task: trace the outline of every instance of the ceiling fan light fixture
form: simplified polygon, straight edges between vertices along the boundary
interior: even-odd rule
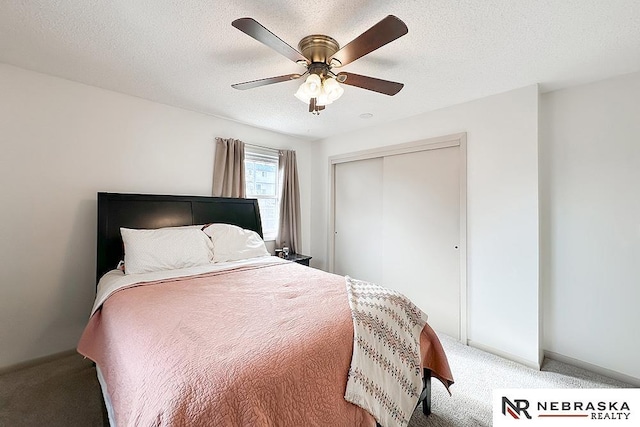
[[[315,104],[319,106],[325,106],[330,104],[342,96],[344,90],[333,77],[327,77],[323,79],[318,74],[311,74],[304,83],[300,85],[294,96],[306,104],[309,104],[312,98],[315,98]]]

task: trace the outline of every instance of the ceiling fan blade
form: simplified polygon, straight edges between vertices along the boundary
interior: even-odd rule
[[[276,51],[294,62],[303,61],[307,64],[309,62],[302,54],[275,35],[255,20],[247,17],[234,20],[231,25]]]
[[[244,90],[281,82],[298,79],[303,75],[300,74],[289,74],[280,76],[262,79],[239,83],[231,85],[234,89]]]
[[[396,94],[403,88],[404,84],[375,78],[352,73],[342,72],[337,75],[342,84],[354,86],[392,96]]]
[[[389,15],[357,37],[334,54],[330,60],[333,59],[339,60],[340,64],[331,64],[335,67],[343,66],[379,48],[408,33],[408,28],[402,20],[393,15]]]

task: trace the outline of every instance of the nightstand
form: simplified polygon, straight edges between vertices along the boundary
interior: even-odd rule
[[[312,258],[313,257],[305,255],[299,254],[289,254],[289,258],[286,258],[287,260],[295,262],[302,265],[309,266],[309,263]]]

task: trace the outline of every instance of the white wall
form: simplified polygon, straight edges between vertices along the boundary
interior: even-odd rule
[[[295,138],[184,110],[0,64],[0,238],[0,256],[3,262],[0,272],[0,367],[74,348],[87,319],[95,292],[96,196],[97,191],[211,195],[214,143],[215,136],[239,138],[248,143],[297,150],[301,193],[303,252],[310,253],[310,170],[309,143]]]
[[[538,88],[534,85],[528,87],[378,126],[318,141],[312,146],[312,182],[311,241],[312,265],[324,268],[328,265],[327,231],[328,225],[329,193],[328,186],[329,156],[467,131],[468,155],[468,256],[469,338],[472,343],[534,366],[539,364],[538,242]]]
[[[539,118],[537,88],[532,86],[309,144],[295,138],[0,64],[0,255],[5,263],[0,272],[0,367],[75,347],[94,296],[96,191],[210,195],[214,137],[236,137],[250,143],[297,150],[302,198],[303,252],[313,255],[312,266],[327,267],[328,185],[329,156],[467,131],[468,141],[468,242],[469,338],[473,343],[532,365],[538,362],[538,184],[540,180],[540,268],[543,287],[544,349],[640,379],[640,343],[633,328],[640,324],[640,188],[640,73],[541,95]],[[540,123],[540,161],[538,174],[538,118]]]
[[[640,379],[640,307],[640,72],[630,75],[546,94],[541,97],[540,181],[542,238],[541,248],[544,318],[544,349]]]

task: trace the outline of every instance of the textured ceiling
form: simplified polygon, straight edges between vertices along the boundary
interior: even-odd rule
[[[268,1],[156,0],[0,0],[0,62],[6,63],[92,85],[289,134],[314,139],[396,119],[536,83],[546,91],[640,70],[640,0],[493,0],[309,1],[275,0]],[[390,13],[400,17],[410,29],[407,35],[348,65],[341,70],[405,83],[404,89],[393,98],[346,85],[344,96],[317,116],[309,114],[306,106],[292,95],[301,81],[291,81],[245,91],[232,90],[230,84],[301,71],[305,69],[232,27],[230,22],[239,17],[252,17],[295,48],[302,37],[315,33],[328,34],[344,45]],[[359,118],[361,113],[373,113],[372,119]]]

